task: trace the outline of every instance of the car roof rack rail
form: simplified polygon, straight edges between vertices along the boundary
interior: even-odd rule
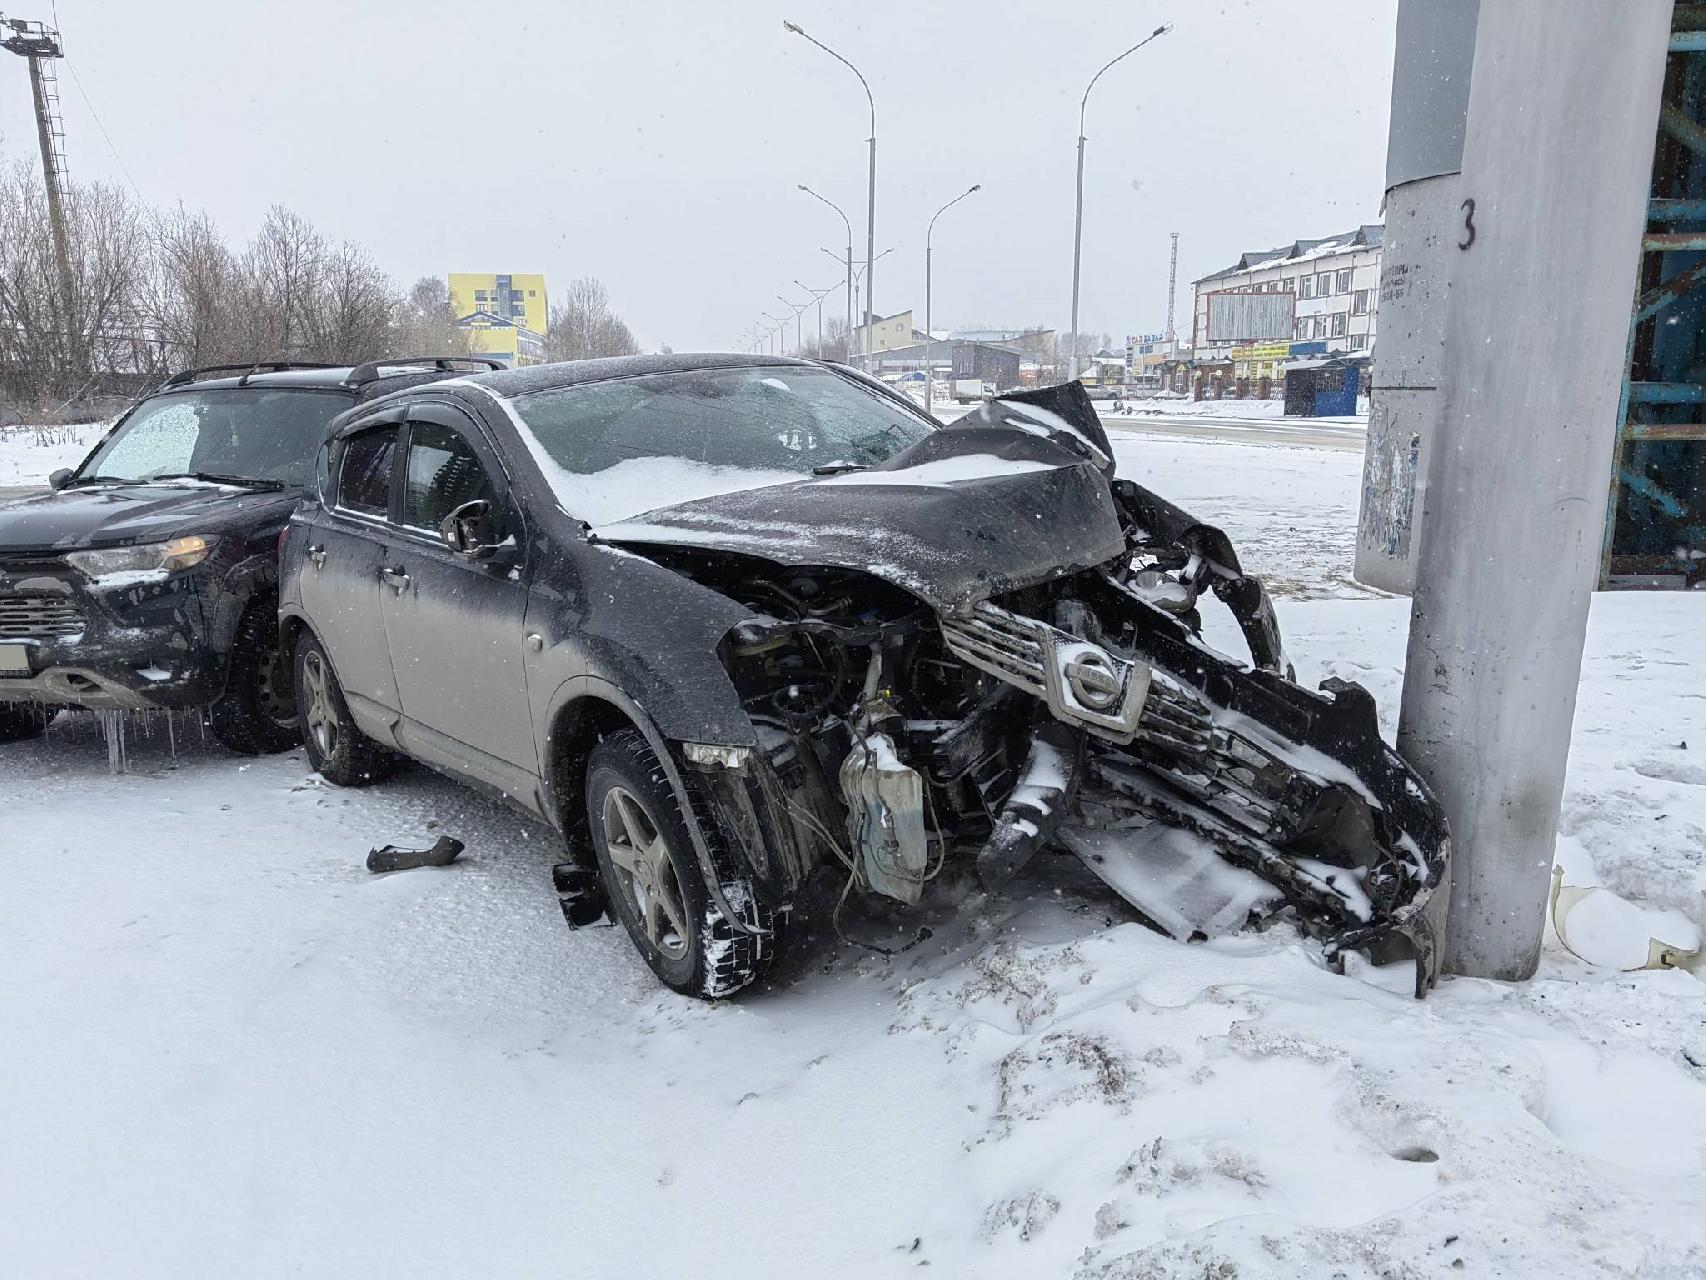
[[[487,370],[501,370],[507,367],[499,360],[477,356],[418,356],[380,359],[357,365],[344,380],[346,386],[360,386],[378,380],[382,375],[380,369],[402,366],[430,366],[440,371],[451,372],[459,365],[481,365]]]
[[[318,362],[290,361],[251,361],[186,369],[170,376],[162,385],[162,389],[178,386],[201,379],[209,375],[238,373],[245,377],[255,373],[284,371],[296,369],[315,369],[332,368],[336,366]]]

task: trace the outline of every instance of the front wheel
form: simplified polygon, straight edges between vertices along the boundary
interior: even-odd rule
[[[720,887],[731,905],[765,933],[743,933],[728,922],[714,904],[674,791],[643,734],[630,728],[607,737],[593,752],[589,760],[586,802],[596,854],[609,901],[643,958],[665,984],[684,995],[707,999],[728,996],[754,982],[768,968],[776,953],[778,918],[755,895],[750,880],[739,874],[706,808],[697,813],[719,870]]]
[[[301,741],[301,730],[288,662],[282,652],[275,599],[269,596],[250,606],[243,615],[235,633],[224,694],[209,708],[208,723],[215,737],[230,750],[245,755],[274,754],[291,749]]]
[[[356,726],[335,674],[320,642],[310,634],[304,634],[297,644],[295,659],[295,700],[302,718],[302,738],[310,765],[327,780],[341,786],[364,786],[381,780],[395,770],[396,756],[366,735]]]

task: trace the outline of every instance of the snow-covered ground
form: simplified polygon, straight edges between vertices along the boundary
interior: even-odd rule
[[[1284,930],[1185,947],[1146,930],[1070,861],[1049,858],[996,898],[946,872],[919,913],[851,919],[849,930],[893,943],[928,922],[935,936],[892,961],[846,948],[813,956],[776,984],[713,1007],[661,992],[617,929],[565,930],[548,884],[554,842],[526,820],[421,769],[364,792],[321,785],[298,753],[246,762],[184,730],[131,734],[131,773],[113,778],[96,726],[63,719],[48,742],[0,746],[0,1274],[59,1276],[895,1276],[906,1274],[1112,1278],[1706,1277],[1706,986],[1687,973],[1594,971],[1550,941],[1540,977],[1522,985],[1453,980],[1419,1003],[1392,969],[1327,974],[1315,949]],[[1706,641],[1698,595],[1597,596],[1574,738],[1560,852],[1572,875],[1706,920],[1706,763]],[[1279,611],[1303,680],[1350,676],[1371,687],[1392,730],[1407,605],[1347,587],[1359,461],[1352,452],[1132,436],[1117,441],[1123,470],[1233,534],[1251,566],[1283,578]],[[372,877],[361,866],[371,844],[431,839],[442,830],[469,844],[455,866]]]
[[[41,426],[29,425],[0,427],[0,489],[45,485],[48,474],[61,467],[73,467],[80,463],[110,423],[94,423],[65,426]]]

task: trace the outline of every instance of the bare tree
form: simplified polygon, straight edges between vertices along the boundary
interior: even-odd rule
[[[148,338],[143,312],[149,260],[144,212],[123,189],[100,183],[74,185],[68,193],[66,213],[71,289],[68,311],[49,232],[45,192],[31,165],[18,161],[0,168],[0,389],[13,401],[37,405],[78,395],[103,371],[134,366],[138,345]]]
[[[846,363],[852,356],[852,339],[846,321],[839,317],[831,317],[825,320],[823,338],[820,344],[815,336],[807,339],[800,354],[806,358]]]
[[[130,394],[170,369],[276,358],[351,363],[395,355],[468,353],[470,336],[457,328],[445,281],[428,277],[401,293],[362,247],[329,239],[302,216],[276,205],[248,246],[233,250],[208,215],[184,210],[148,211],[123,189],[102,183],[72,185],[66,207],[72,285],[69,308],[59,275],[40,177],[29,161],[0,162],[0,401],[37,410],[107,394]],[[613,354],[638,349],[597,281],[576,281],[564,303],[560,338],[592,354]]]
[[[546,338],[546,351],[552,361],[585,359],[637,354],[640,349],[627,325],[611,309],[608,292],[601,282],[592,277],[582,277],[570,285],[561,302],[551,308]]]
[[[428,276],[418,279],[399,302],[390,345],[392,355],[468,355],[472,349],[469,331],[457,327],[455,312],[445,278]]]
[[[243,358],[236,345],[236,312],[240,290],[240,265],[208,214],[189,212],[181,208],[155,217],[151,230],[152,275],[146,306],[148,321],[158,339],[156,349],[161,365],[182,368],[230,362]]]

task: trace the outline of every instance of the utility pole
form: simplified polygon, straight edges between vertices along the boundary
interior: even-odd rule
[[[1354,574],[1358,582],[1405,595],[1414,588],[1423,484],[1430,466],[1440,407],[1445,323],[1452,299],[1451,277],[1458,260],[1463,196],[1460,179],[1480,0],[1403,0],[1399,3],[1385,187],[1385,230],[1381,254],[1377,353],[1374,360]]]
[[[925,413],[931,413],[933,405],[933,385],[934,381],[932,315],[932,255],[931,240],[935,222],[946,210],[981,189],[981,184],[976,184],[938,209],[929,221],[926,238],[926,364]]]
[[[847,67],[858,79],[868,99],[870,115],[867,228],[867,253],[864,281],[865,296],[864,311],[866,346],[866,369],[871,369],[874,353],[874,332],[870,322],[873,299],[874,261],[874,226],[877,146],[874,99],[866,78],[849,60],[808,34],[794,22],[783,20],[784,29],[789,33],[799,35]]]
[[[1095,84],[1107,70],[1142,47],[1170,30],[1170,25],[1163,25],[1142,40],[1106,63],[1091,79],[1081,100],[1080,129],[1077,141],[1077,167],[1071,319],[1070,379],[1075,382],[1078,377],[1078,325],[1085,144],[1085,114],[1089,95]]]
[[[1445,328],[1436,434],[1424,497],[1398,746],[1436,793],[1449,819],[1454,854],[1443,962],[1450,973],[1506,980],[1525,980],[1538,966],[1580,668],[1618,428],[1617,412],[1636,288],[1673,9],[1672,0],[1580,0],[1561,14],[1550,0],[1481,0],[1477,22]],[[1569,270],[1559,270],[1560,246],[1568,246]]]
[[[796,278],[794,284],[812,296],[817,308],[818,330],[818,356],[820,360],[824,358],[823,333],[823,298],[837,286],[833,285],[823,290],[818,290],[805,285]]]
[[[845,255],[847,320],[848,332],[847,336],[849,361],[853,356],[854,279],[852,254],[853,236],[850,222],[843,211],[836,205],[825,197],[803,184],[797,184],[799,190],[827,205],[842,218],[846,230],[847,238]]]
[[[1167,310],[1165,332],[1166,339],[1170,344],[1175,338],[1174,328],[1177,269],[1177,253],[1179,232],[1175,231],[1171,233],[1171,246]]]
[[[66,358],[75,377],[81,375],[81,358],[74,329],[75,292],[71,268],[65,209],[68,199],[63,127],[59,111],[56,78],[51,63],[64,56],[59,32],[41,23],[0,17],[0,47],[26,58],[33,99],[51,236],[54,248],[61,295],[61,327],[64,337]]]

